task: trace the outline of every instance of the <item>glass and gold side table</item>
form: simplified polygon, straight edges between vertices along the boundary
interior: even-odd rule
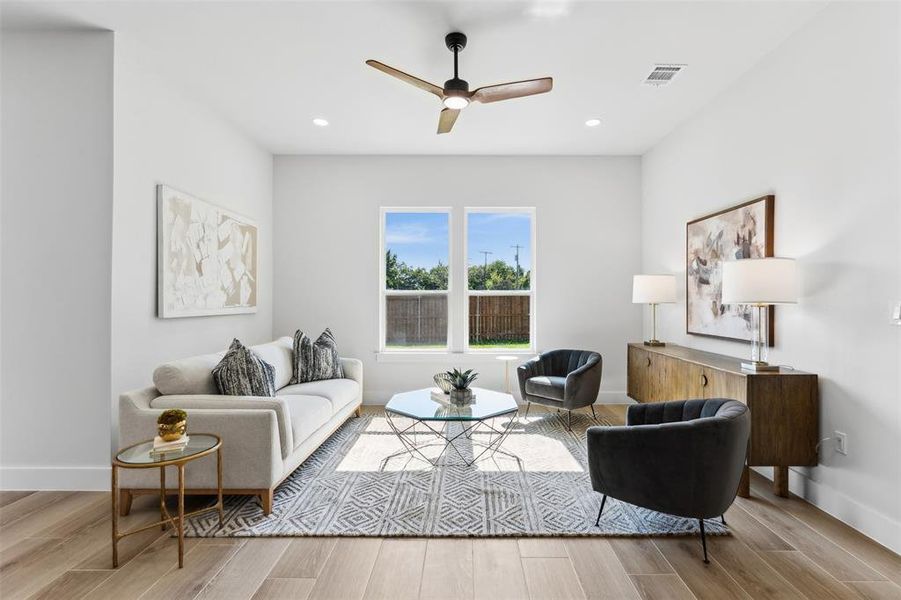
[[[118,567],[117,542],[127,536],[160,526],[164,529],[170,524],[178,533],[178,556],[179,568],[183,568],[184,558],[184,518],[218,509],[220,528],[223,522],[223,502],[221,440],[218,436],[211,434],[190,434],[187,446],[182,449],[162,454],[150,454],[154,444],[152,440],[139,443],[121,450],[112,461],[112,560],[114,569]],[[160,515],[161,521],[128,531],[120,532],[118,528],[119,503],[118,468],[135,469],[160,468]],[[209,455],[216,452],[217,464],[217,501],[215,505],[188,513],[184,513],[184,470],[187,463]],[[165,501],[166,495],[166,478],[165,467],[176,466],[178,473],[178,512],[175,518],[169,514]]]

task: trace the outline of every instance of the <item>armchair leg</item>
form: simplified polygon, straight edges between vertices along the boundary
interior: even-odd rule
[[[724,515],[721,515],[721,521],[723,525],[726,525],[726,523]]]
[[[568,409],[567,414],[567,427],[566,425],[567,430],[571,432],[572,431],[571,427],[571,423],[572,411]]]
[[[593,419],[597,422],[597,418],[594,405],[590,405]]]
[[[599,523],[604,506],[607,498],[606,494],[604,494],[602,498],[602,500],[596,521],[596,527],[599,527]]]
[[[527,407],[524,415],[524,419],[528,417],[529,411],[531,406],[531,402],[527,402]]]
[[[702,544],[704,559],[703,563],[709,564],[707,552],[705,531],[704,524],[704,520],[699,518],[700,534]]]

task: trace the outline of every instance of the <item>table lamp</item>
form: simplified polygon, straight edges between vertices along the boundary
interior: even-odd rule
[[[756,325],[752,342],[751,361],[740,363],[743,369],[753,371],[775,371],[780,367],[767,364],[768,341],[767,337],[769,328],[764,326],[762,309],[771,304],[796,304],[798,297],[798,280],[796,263],[793,259],[783,258],[761,258],[728,261],[723,263],[722,284],[722,304],[747,304],[755,307]]]
[[[652,339],[643,343],[648,346],[665,346],[665,343],[656,339],[656,309],[658,304],[665,303],[675,303],[676,299],[675,275],[634,275],[633,280],[633,303],[640,304],[650,304],[652,308]]]

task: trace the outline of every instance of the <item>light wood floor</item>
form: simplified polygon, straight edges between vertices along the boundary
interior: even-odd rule
[[[735,535],[709,539],[711,563],[704,566],[697,538],[387,539],[353,538],[187,539],[185,569],[177,569],[176,541],[155,528],[120,542],[120,569],[110,569],[109,494],[84,492],[0,492],[0,598],[155,600],[162,599],[390,599],[485,598],[490,600],[595,598],[726,599],[734,598],[901,599],[901,558],[798,498],[786,499],[772,496],[766,479],[754,475],[751,499],[738,499],[725,516]],[[158,516],[151,497],[138,498],[123,528],[154,521]],[[608,408],[610,418],[618,418],[622,409]]]

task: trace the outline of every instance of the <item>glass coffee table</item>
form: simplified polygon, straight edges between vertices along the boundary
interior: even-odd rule
[[[436,466],[450,447],[466,466],[470,466],[488,453],[500,453],[519,462],[519,458],[499,448],[513,428],[518,407],[513,395],[481,388],[472,388],[473,396],[472,402],[464,406],[455,405],[435,387],[394,394],[385,407],[387,422],[402,444],[404,449],[385,458],[383,463],[396,456],[408,453]],[[457,444],[469,444],[472,449],[472,459],[468,458]],[[435,458],[425,454],[423,450],[439,446],[441,450]],[[423,443],[416,439],[424,435],[428,441]],[[484,434],[488,435],[486,441],[479,440]],[[403,423],[404,419],[410,419],[413,423]]]

